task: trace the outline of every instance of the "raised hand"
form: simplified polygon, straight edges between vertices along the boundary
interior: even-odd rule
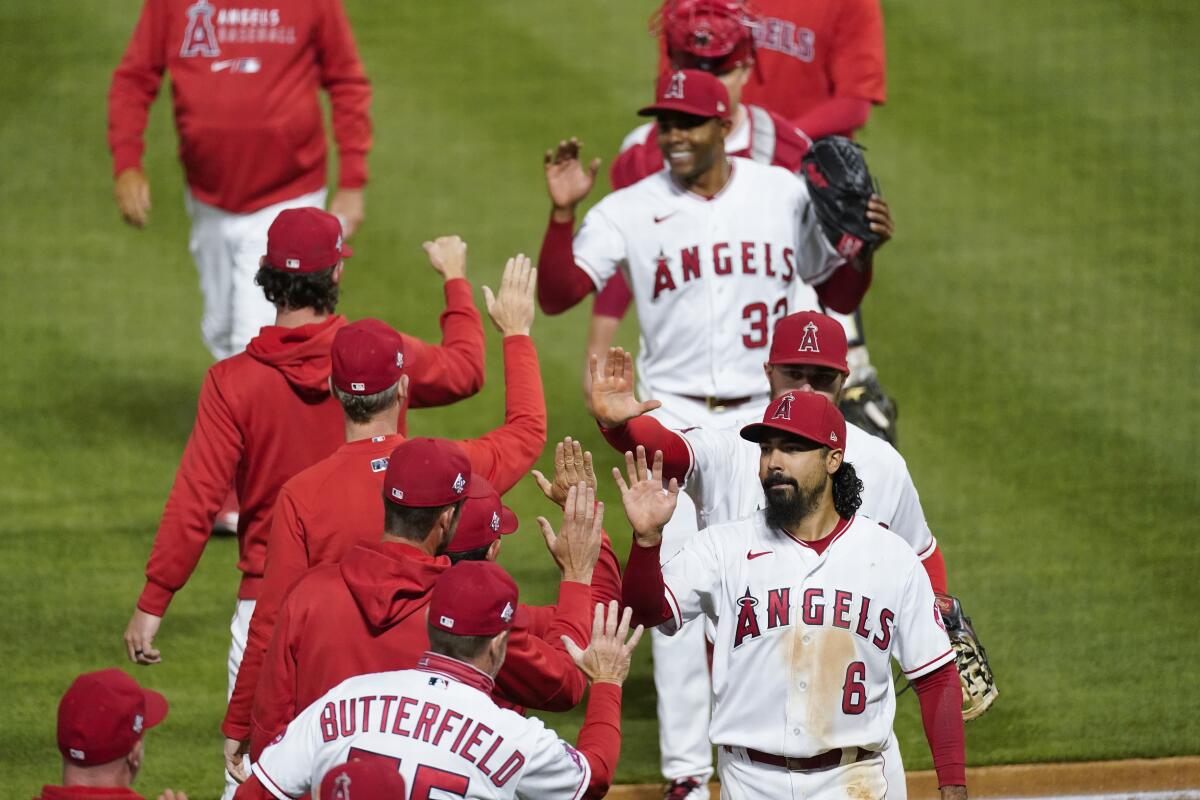
[[[422,246],[426,253],[433,268],[447,280],[466,277],[467,245],[458,235],[440,236],[432,241],[423,242]]]
[[[592,455],[590,451],[584,451],[580,443],[568,436],[555,445],[554,470],[554,479],[552,483],[540,470],[532,470],[532,475],[545,496],[560,507],[565,507],[570,487],[583,483],[594,492],[597,487],[597,480],[593,468]]]
[[[678,499],[679,487],[676,479],[672,478],[665,488],[662,481],[662,452],[656,450],[652,467],[647,467],[645,448],[639,444],[635,453],[625,452],[627,470],[629,478],[628,484],[618,468],[613,467],[613,475],[619,486],[624,507],[638,544],[644,547],[653,546],[661,542],[663,528],[673,515]]]
[[[544,159],[545,172],[548,191],[553,204],[556,217],[563,221],[573,218],[575,206],[589,193],[593,185],[601,163],[600,158],[593,158],[586,171],[579,159],[581,146],[577,139],[573,137],[568,140],[560,141],[556,148],[545,152]]]
[[[581,650],[575,642],[565,635],[561,637],[565,649],[579,667],[593,683],[611,683],[621,686],[628,674],[633,653],[643,633],[643,626],[639,625],[629,634],[632,609],[627,607],[619,614],[617,600],[611,600],[606,614],[603,604],[596,604],[590,643],[586,650]]]
[[[507,260],[498,293],[493,293],[492,289],[486,285],[482,287],[488,313],[494,325],[504,336],[529,334],[535,314],[535,299],[537,271],[525,254],[518,254]]]
[[[610,348],[602,368],[596,355],[589,356],[591,376],[589,392],[586,398],[588,410],[601,426],[607,429],[615,428],[636,417],[660,407],[662,403],[656,400],[638,401],[634,393],[635,385],[633,359],[631,354],[619,347]]]
[[[582,583],[590,585],[594,568],[599,557],[604,510],[604,504],[595,502],[595,490],[583,483],[570,487],[565,501],[563,522],[557,535],[545,517],[537,517],[547,547],[558,566],[563,580]]]

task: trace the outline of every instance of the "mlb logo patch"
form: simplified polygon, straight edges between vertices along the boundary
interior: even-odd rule
[[[285,260],[285,267],[289,269],[299,269],[301,265],[300,259],[294,258],[289,258]]]
[[[377,473],[386,471],[389,461],[387,457],[375,459],[370,462],[370,468],[373,473]]]
[[[70,748],[69,751],[71,758],[82,761],[86,759],[85,751],[74,748]]]
[[[439,623],[443,626],[449,628],[453,628],[455,623],[454,619],[443,615],[439,617]]]
[[[404,500],[404,492],[397,488],[392,488],[391,493],[392,497],[398,500]]]
[[[359,391],[357,392],[365,391],[365,383],[357,382],[351,382],[350,386],[352,391]]]

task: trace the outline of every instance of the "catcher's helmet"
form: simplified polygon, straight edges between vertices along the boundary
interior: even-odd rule
[[[661,8],[651,20],[651,32],[663,36],[672,66],[677,69],[698,69],[717,74],[728,72],[746,61],[754,52],[753,31],[758,19],[743,0],[666,0]]]

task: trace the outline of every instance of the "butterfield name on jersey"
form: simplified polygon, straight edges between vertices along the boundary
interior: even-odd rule
[[[526,755],[505,742],[505,737],[482,722],[447,705],[400,695],[367,695],[325,702],[320,712],[319,725],[323,742],[330,743],[340,738],[352,738],[362,733],[375,732],[424,742],[457,756],[488,777],[496,787],[504,786],[526,763]],[[429,686],[446,683],[446,679],[432,674],[428,679]]]

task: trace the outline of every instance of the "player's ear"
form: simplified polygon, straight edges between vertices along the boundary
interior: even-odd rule
[[[398,402],[402,407],[408,395],[409,379],[408,375],[402,375],[399,380],[397,386],[397,396]]]
[[[831,450],[828,454],[826,461],[826,467],[828,475],[834,475],[843,463],[844,453],[841,449],[837,450]]]
[[[339,260],[332,273],[331,279],[335,285],[339,284],[344,270],[344,261]]]
[[[497,538],[489,546],[485,557],[488,562],[496,562],[501,546],[501,539]]]

